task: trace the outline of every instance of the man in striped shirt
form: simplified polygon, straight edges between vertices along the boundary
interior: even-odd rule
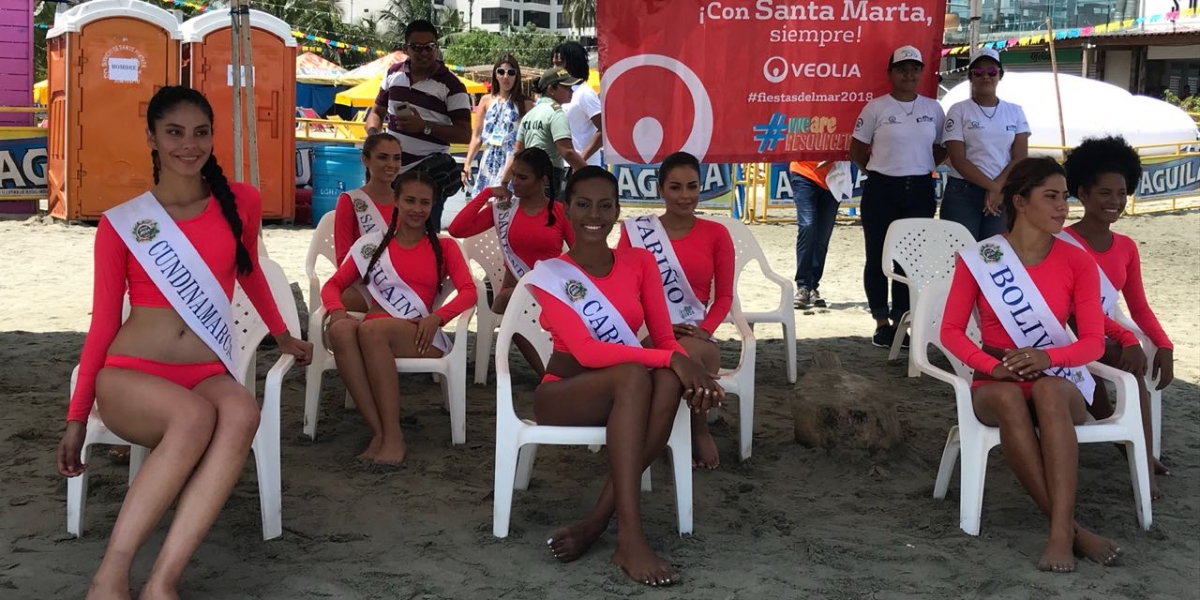
[[[435,154],[448,154],[450,144],[468,144],[471,137],[471,102],[464,85],[439,58],[437,28],[427,20],[414,20],[405,27],[405,50],[409,59],[392,66],[384,77],[372,111],[366,118],[367,134],[381,131],[386,117],[386,130],[400,141],[402,149],[402,172],[407,172]],[[431,217],[439,225],[445,198],[439,193]]]

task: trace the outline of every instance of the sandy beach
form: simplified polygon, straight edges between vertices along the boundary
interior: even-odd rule
[[[662,591],[634,584],[609,560],[617,539],[612,528],[580,562],[563,565],[553,560],[544,543],[552,529],[579,519],[599,491],[607,468],[604,455],[573,447],[542,448],[529,490],[515,493],[510,537],[499,540],[491,535],[496,385],[468,387],[467,445],[453,447],[437,386],[426,376],[401,378],[408,459],[399,471],[379,470],[354,461],[369,435],[356,413],[342,408],[343,387],[333,371],[325,377],[319,435],[314,443],[302,435],[303,371],[294,369],[285,382],[282,411],[283,537],[263,542],[252,461],[183,579],[183,598],[360,599],[626,598],[636,597],[704,599],[1105,598],[1160,599],[1200,598],[1200,241],[1200,212],[1122,218],[1115,228],[1138,241],[1150,302],[1176,346],[1175,383],[1164,392],[1163,456],[1173,475],[1160,481],[1165,497],[1154,504],[1154,526],[1146,532],[1137,525],[1127,463],[1110,443],[1081,448],[1077,518],[1126,550],[1121,565],[1108,568],[1080,560],[1077,574],[1053,575],[1035,570],[1048,527],[1010,471],[999,448],[990,455],[980,537],[959,531],[957,474],[945,501],[931,498],[938,462],[956,411],[950,387],[926,377],[906,378],[904,361],[888,365],[885,351],[869,345],[872,328],[862,289],[863,239],[858,225],[836,227],[821,290],[831,307],[797,314],[800,382],[818,349],[835,352],[846,368],[871,379],[881,399],[896,399],[905,444],[876,454],[847,448],[807,449],[795,443],[780,328],[759,324],[754,456],[737,462],[737,408],[729,401],[713,431],[723,459],[719,471],[694,473],[695,535],[677,536],[670,467],[664,460],[654,466],[654,490],[643,498],[645,528],[650,541],[679,571],[683,582]],[[91,307],[93,228],[36,219],[0,222],[0,574],[0,599],[81,598],[102,555],[126,489],[127,468],[112,464],[103,451],[93,455],[83,538],[65,532],[65,480],[55,472],[54,451],[63,429],[71,370],[79,358]],[[308,227],[267,226],[264,237],[271,257],[308,293],[302,265],[312,232]],[[751,226],[777,272],[790,279],[794,270],[795,225]],[[738,290],[746,309],[764,308],[775,291],[748,274]],[[529,415],[535,375],[515,359],[517,404]],[[134,586],[143,582],[167,528],[162,525],[135,562]],[[265,350],[259,354],[260,377],[277,355]],[[738,343],[725,341],[725,362],[737,359]]]

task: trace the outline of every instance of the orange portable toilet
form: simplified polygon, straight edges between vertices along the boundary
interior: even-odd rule
[[[153,186],[151,155],[146,143],[146,112],[150,98],[160,87],[178,84],[179,22],[172,13],[138,0],[93,0],[59,14],[47,35],[50,127],[48,138],[48,191],[51,216],[69,220],[97,220],[105,210],[141,194]]]
[[[253,68],[243,67],[243,81],[248,82],[253,77],[256,118],[259,183],[264,218],[294,219],[295,189],[295,121],[296,67],[295,40],[287,23],[265,12],[249,10]],[[227,11],[214,11],[191,18],[181,25],[183,45],[181,78],[184,83],[204,93],[214,108],[216,122],[214,153],[229,179],[234,177],[233,86],[231,17]],[[249,182],[249,139],[246,135],[243,144],[244,181]]]

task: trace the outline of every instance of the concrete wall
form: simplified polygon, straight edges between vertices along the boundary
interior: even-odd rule
[[[1105,51],[1103,81],[1127,90],[1131,88],[1132,66],[1132,51],[1124,50]]]

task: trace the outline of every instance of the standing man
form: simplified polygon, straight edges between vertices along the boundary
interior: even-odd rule
[[[574,149],[585,159],[587,165],[601,166],[601,151],[603,144],[603,135],[600,98],[587,82],[591,76],[587,50],[579,42],[571,41],[557,45],[552,53],[552,60],[555,67],[567,70],[578,82],[572,85],[573,98],[563,105],[571,132]]]
[[[407,60],[391,66],[384,77],[372,111],[366,118],[367,135],[383,131],[383,120],[387,119],[386,130],[400,141],[402,149],[402,173],[414,168],[426,171],[440,186],[430,217],[439,229],[446,198],[461,189],[460,167],[449,153],[449,144],[469,144],[471,136],[471,102],[464,85],[439,58],[438,32],[433,24],[425,20],[414,20],[407,25],[404,34]]]
[[[797,291],[794,307],[798,309],[813,307],[822,308],[828,306],[818,290],[840,202],[834,196],[826,179],[830,171],[836,163],[832,161],[792,161],[789,170],[789,179],[797,214],[796,265],[795,280]]]
[[[514,154],[528,147],[536,147],[546,151],[556,168],[560,169],[560,179],[565,185],[566,177],[564,162],[573,169],[580,169],[587,165],[582,156],[575,150],[563,105],[572,100],[572,88],[579,80],[564,69],[552,68],[543,73],[537,84],[541,94],[534,107],[521,119]],[[502,184],[507,185],[511,178],[511,162],[503,177]],[[560,190],[551,190],[556,198],[561,194]]]

